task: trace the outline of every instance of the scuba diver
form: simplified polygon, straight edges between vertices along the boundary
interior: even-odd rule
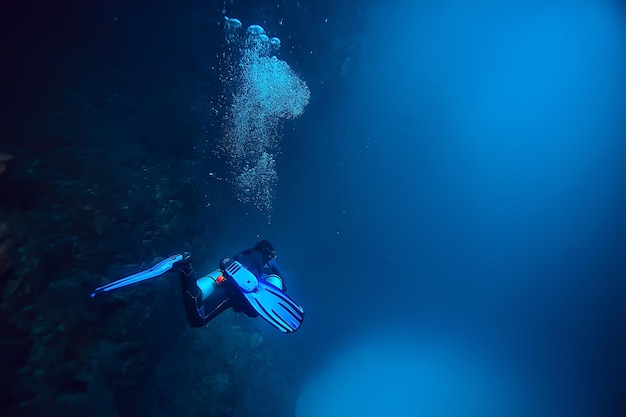
[[[222,259],[219,268],[198,279],[193,268],[191,254],[187,252],[169,257],[151,268],[101,287],[96,288],[91,295],[92,299],[99,294],[159,276],[169,271],[177,272],[182,282],[182,295],[188,322],[193,327],[201,327],[229,308],[237,312],[243,312],[250,317],[261,317],[282,332],[289,333],[296,331],[300,326],[304,317],[304,309],[287,295],[284,280],[276,261],[275,250],[269,241],[263,239],[252,248],[243,251],[232,257]]]

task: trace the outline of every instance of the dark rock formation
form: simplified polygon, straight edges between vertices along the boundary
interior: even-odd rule
[[[223,49],[222,10],[211,3],[183,7],[177,2],[69,2],[15,2],[2,6],[11,22],[1,30],[4,115],[9,122],[0,125],[0,320],[1,337],[0,413],[4,416],[60,415],[67,416],[164,415],[168,412],[215,415],[283,415],[294,400],[289,371],[278,366],[279,361],[256,329],[233,315],[200,332],[188,333],[180,304],[179,283],[165,277],[92,301],[88,295],[94,287],[145,268],[172,253],[188,249],[200,254],[219,254],[219,241],[206,238],[219,225],[236,221],[245,210],[233,203],[228,184],[208,178],[207,157],[211,162],[211,138],[220,137],[220,119],[210,115],[220,93],[218,56]],[[356,36],[364,21],[366,2],[278,2],[247,2],[245,6],[226,4],[227,11],[248,23],[259,23],[284,40],[282,55],[307,80],[315,97],[328,93],[323,87],[345,74],[358,43]],[[245,374],[253,381],[270,381],[272,388],[261,394],[272,401],[254,411],[254,398],[233,398],[232,389]]]

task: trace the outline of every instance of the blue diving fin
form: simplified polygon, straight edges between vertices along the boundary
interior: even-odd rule
[[[267,321],[282,332],[289,333],[296,331],[300,326],[304,317],[304,309],[281,290],[263,280],[259,280],[258,287],[252,292],[243,294],[252,307]]]
[[[94,298],[97,294],[110,291],[115,289],[120,288],[156,277],[172,269],[173,265],[183,259],[183,255],[180,254],[171,256],[148,269],[121,279],[101,287],[96,288],[90,298]]]
[[[252,308],[262,317],[276,328],[285,333],[290,333],[296,331],[300,326],[304,317],[304,309],[297,303],[277,287],[263,280],[257,280],[257,278],[237,261],[232,261],[226,268],[225,272],[234,280],[237,286]]]

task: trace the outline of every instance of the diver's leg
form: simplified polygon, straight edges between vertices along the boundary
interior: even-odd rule
[[[186,253],[184,255],[184,259],[175,265],[175,269],[178,273],[181,279],[183,301],[188,322],[193,327],[200,327],[204,325],[203,317],[198,313],[202,305],[202,293],[196,282],[195,273],[192,266],[190,254]]]
[[[217,270],[196,280],[190,260],[187,268],[180,268],[179,273],[181,277],[183,300],[188,322],[193,327],[201,327],[225,310],[231,307],[231,301],[227,290],[220,285],[223,279],[221,271]]]

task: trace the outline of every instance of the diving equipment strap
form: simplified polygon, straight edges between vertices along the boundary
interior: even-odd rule
[[[175,263],[180,261],[183,259],[183,255],[180,254],[174,255],[160,262],[148,269],[121,279],[101,287],[96,288],[90,298],[94,298],[97,294],[110,291],[115,289],[120,288],[156,277],[166,272],[170,271]]]

